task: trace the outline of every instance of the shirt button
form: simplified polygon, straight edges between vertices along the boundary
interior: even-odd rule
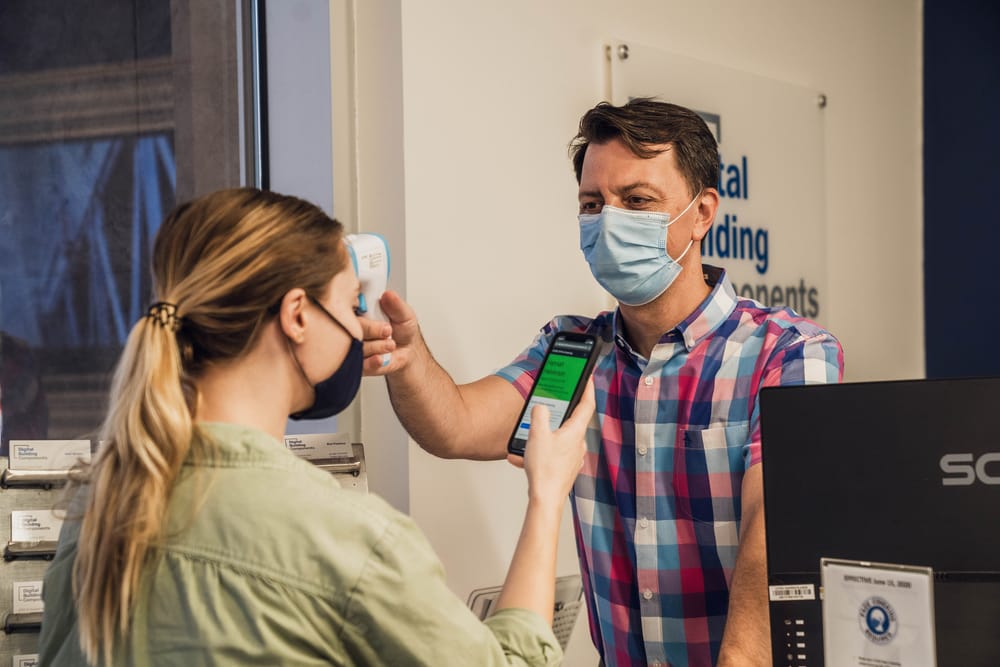
[[[644,517],[640,519],[639,524],[640,528],[644,529],[648,527],[649,522],[647,518]]]
[[[645,385],[650,386],[654,383],[654,378],[651,376],[647,376],[644,380]]]
[[[653,596],[653,592],[649,589],[645,589],[642,593],[642,597],[646,600],[651,600]]]
[[[647,448],[644,446],[639,446],[637,450],[639,455],[641,456],[645,456],[647,452]]]

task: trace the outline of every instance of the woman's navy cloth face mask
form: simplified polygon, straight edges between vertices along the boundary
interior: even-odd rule
[[[317,301],[311,297],[312,302],[328,317],[345,331],[352,339],[348,352],[340,366],[330,377],[314,385],[315,398],[313,404],[308,408],[290,415],[291,420],[310,420],[325,419],[341,412],[349,406],[358,392],[363,373],[363,342],[352,335],[349,330]]]

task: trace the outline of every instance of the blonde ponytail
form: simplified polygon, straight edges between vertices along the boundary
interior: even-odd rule
[[[141,574],[151,548],[160,536],[169,492],[188,453],[192,437],[192,419],[182,390],[180,353],[173,329],[151,315],[139,321],[131,331],[113,380],[109,411],[101,433],[103,443],[88,474],[90,493],[81,527],[77,557],[74,566],[73,588],[78,608],[91,612],[79,615],[79,635],[82,649],[90,664],[97,664],[100,655],[108,665],[116,638],[126,633]]]

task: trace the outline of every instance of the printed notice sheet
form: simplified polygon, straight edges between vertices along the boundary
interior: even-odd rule
[[[829,559],[821,560],[823,596],[822,608],[825,664],[846,667],[936,667],[936,656],[933,608],[933,574],[930,568]]]

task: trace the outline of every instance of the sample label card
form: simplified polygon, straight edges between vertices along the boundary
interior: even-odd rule
[[[90,440],[12,440],[9,447],[10,457],[9,465],[10,469],[15,471],[34,470],[69,470],[81,460],[87,462],[91,461]]]
[[[847,667],[935,667],[937,662],[933,608],[933,575],[930,568],[826,559],[821,560],[823,593],[822,608],[825,664]]]
[[[13,655],[12,667],[38,667],[38,654],[23,654],[19,655]]]
[[[13,582],[13,596],[12,612],[16,614],[41,613],[43,610],[42,587],[43,581],[37,581]]]
[[[353,452],[348,435],[344,432],[334,434],[307,434],[289,435],[284,437],[285,446],[293,453],[305,459],[311,460],[345,458],[353,458]]]
[[[11,542],[26,542],[30,543],[44,541],[57,541],[62,524],[62,519],[58,517],[50,510],[21,510],[11,512]]]

